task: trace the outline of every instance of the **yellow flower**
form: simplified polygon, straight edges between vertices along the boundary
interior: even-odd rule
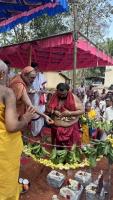
[[[107,139],[110,143],[111,141],[112,146],[113,144],[113,139],[111,135],[108,135],[106,141]]]

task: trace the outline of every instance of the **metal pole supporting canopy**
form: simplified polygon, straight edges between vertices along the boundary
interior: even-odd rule
[[[77,47],[78,33],[78,20],[77,22],[78,17],[77,14],[78,16],[77,11],[78,1],[76,0],[74,0],[73,5],[73,13],[74,17],[73,15],[74,19],[74,23],[73,32],[74,48],[74,54],[73,69],[73,90],[75,94],[76,86],[76,75],[77,61]]]

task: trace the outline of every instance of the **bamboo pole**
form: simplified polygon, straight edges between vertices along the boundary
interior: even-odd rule
[[[75,94],[76,86],[76,73],[77,59],[77,47],[78,33],[77,18],[77,0],[74,0],[73,10],[74,20],[73,34],[74,48],[74,54],[73,69],[73,91]]]

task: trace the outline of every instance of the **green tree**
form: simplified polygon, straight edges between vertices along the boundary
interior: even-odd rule
[[[103,48],[106,53],[112,56],[113,56],[113,39],[112,38],[108,38],[102,43],[100,43],[101,48]]]
[[[34,38],[37,38],[49,36],[55,34],[61,33],[66,31],[73,30],[73,5],[75,5],[71,3],[69,12],[51,17],[45,15],[39,18],[38,18],[27,24],[21,25],[19,25],[14,29],[7,33],[0,34],[0,37],[1,45],[11,44],[12,43],[23,42],[27,40],[30,40]],[[77,11],[78,19],[77,17],[78,25],[78,30],[82,32],[84,34],[89,38],[96,42],[102,39],[105,34],[106,29],[108,28],[111,16],[112,8],[111,3],[110,5],[111,0],[78,0],[78,13]]]
[[[98,40],[102,39],[106,32],[107,27],[108,28],[111,17],[111,12],[112,8],[111,4],[109,0],[78,0],[78,13],[77,11],[78,17],[78,30],[84,34],[90,39],[97,42]]]
[[[18,43],[34,39],[39,38],[41,38],[49,36],[56,34],[61,33],[65,31],[68,31],[68,25],[63,22],[64,14],[60,15],[57,15],[53,17],[48,17],[50,16],[45,15],[37,19],[36,19],[29,23],[25,24],[21,24],[17,26],[9,32],[0,34],[0,36],[1,46],[16,43]]]

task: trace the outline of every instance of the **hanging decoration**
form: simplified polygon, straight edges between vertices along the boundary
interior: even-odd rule
[[[4,0],[0,0],[0,33],[2,33],[10,30],[16,26],[16,25],[26,23],[36,18],[46,14],[50,16],[53,16],[59,13],[65,12],[68,11],[68,4],[67,0],[22,0],[24,1],[18,0],[12,0],[8,1]]]

